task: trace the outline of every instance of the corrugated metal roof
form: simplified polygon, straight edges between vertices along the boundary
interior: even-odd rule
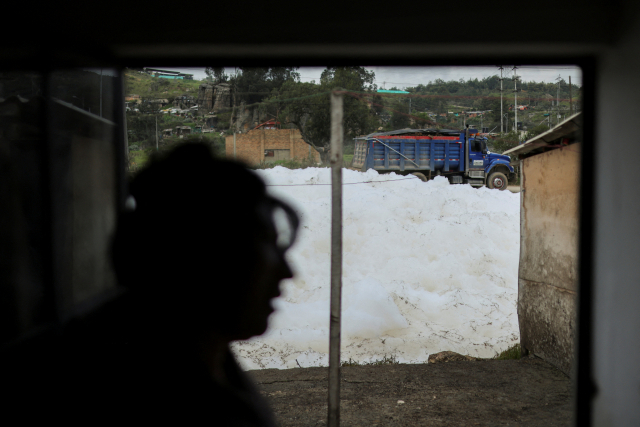
[[[408,94],[411,93],[407,91],[393,90],[384,90],[380,89],[376,91],[379,93],[397,93],[404,94]]]
[[[509,155],[516,155],[520,156],[529,153],[532,155],[538,153],[531,153],[536,150],[545,151],[556,148],[548,146],[559,139],[570,135],[581,129],[582,123],[582,113],[577,113],[567,119],[553,128],[531,139],[523,144],[506,151],[502,154]]]

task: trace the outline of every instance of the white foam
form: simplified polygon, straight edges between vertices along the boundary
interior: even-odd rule
[[[343,169],[343,183],[398,180],[389,182],[343,185],[343,268],[342,359],[364,362],[393,356],[403,363],[426,362],[430,353],[449,350],[480,357],[490,357],[517,342],[519,337],[516,309],[519,248],[519,194],[482,188],[475,189],[467,185],[450,185],[445,178],[439,177],[426,183],[394,174],[380,175],[372,170],[364,173]],[[269,186],[269,192],[291,204],[301,217],[299,239],[287,255],[297,276],[283,283],[283,296],[275,301],[276,312],[271,316],[269,330],[262,336],[233,344],[232,349],[245,369],[327,366],[329,315],[331,186]],[[325,168],[294,170],[278,167],[257,172],[269,185],[330,183],[330,170]]]

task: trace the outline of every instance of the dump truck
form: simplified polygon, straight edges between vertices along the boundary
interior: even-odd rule
[[[509,181],[515,178],[514,170],[510,163],[509,156],[490,152],[487,147],[487,138],[479,134],[478,130],[468,128],[464,130],[430,129],[405,129],[396,131],[375,133],[355,139],[354,155],[352,167],[364,172],[372,168],[380,173],[394,172],[403,175],[412,174],[425,181],[440,175],[448,178],[451,184],[468,184],[475,187],[485,186],[493,189],[506,190]]]

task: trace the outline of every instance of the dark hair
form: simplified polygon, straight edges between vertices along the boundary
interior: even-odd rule
[[[112,247],[112,258],[119,283],[134,292],[144,294],[145,298],[169,301],[177,306],[184,300],[188,306],[183,309],[196,312],[201,308],[192,306],[200,300],[211,302],[211,298],[226,303],[237,301],[245,290],[247,273],[251,271],[256,257],[256,236],[266,227],[260,212],[260,206],[282,206],[296,228],[297,220],[289,207],[267,195],[265,185],[259,177],[240,163],[213,158],[208,146],[195,143],[184,143],[165,156],[152,160],[149,166],[138,174],[130,184],[130,194],[135,200],[135,209],[122,213],[119,219]]]

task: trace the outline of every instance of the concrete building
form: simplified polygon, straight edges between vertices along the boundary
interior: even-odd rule
[[[240,160],[250,165],[256,165],[265,162],[271,162],[294,159],[301,160],[310,158],[316,162],[320,162],[320,154],[303,140],[299,130],[295,129],[266,129],[265,128],[252,130],[244,134],[227,135],[225,143],[226,145],[226,157]]]
[[[578,282],[579,189],[581,136],[581,114],[579,113],[552,129],[504,153],[512,156],[517,155],[520,161],[521,185],[520,256],[518,286],[518,317],[523,351],[531,352],[555,365],[567,375],[571,375],[574,362]]]
[[[184,79],[189,80],[193,80],[193,74],[182,73],[177,71],[166,70],[150,68],[144,68],[145,72],[155,77],[161,78],[182,80]]]

